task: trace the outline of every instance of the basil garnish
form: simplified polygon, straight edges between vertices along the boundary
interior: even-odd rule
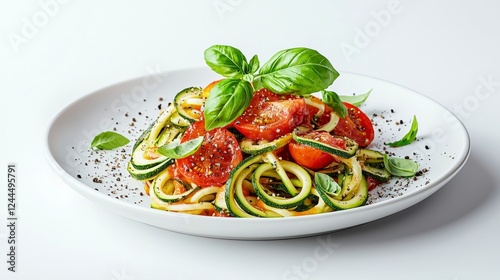
[[[105,150],[112,150],[125,145],[129,143],[131,141],[130,140],[118,133],[110,131],[106,131],[96,135],[91,143],[91,148]]]
[[[174,141],[171,142],[158,148],[157,151],[160,154],[170,158],[177,159],[183,158],[191,155],[195,153],[199,148],[203,142],[204,138],[203,135],[193,139],[180,144],[180,140]]]
[[[239,79],[223,79],[214,86],[205,104],[204,112],[205,122],[205,127],[206,131],[216,128],[225,126],[233,121],[243,113],[243,112],[248,106],[252,97],[253,89],[251,83],[245,80]]]
[[[346,106],[342,103],[342,101],[339,97],[335,92],[331,91],[321,90],[322,95],[322,99],[324,103],[330,107],[338,114],[340,118],[344,118],[347,114],[347,110]]]
[[[339,96],[340,98],[343,102],[347,102],[357,107],[358,107],[364,103],[369,96],[373,89],[370,89],[367,93],[356,95],[349,96],[345,95],[341,95]]]
[[[251,59],[249,63],[249,73],[253,74],[256,73],[260,66],[260,63],[258,58],[257,55],[254,55]]]
[[[409,144],[415,140],[418,132],[418,123],[415,115],[413,118],[411,127],[409,132],[400,140],[394,142],[388,143],[385,144],[392,147],[399,147],[404,146]]]
[[[206,63],[210,68],[228,79],[220,81],[211,91],[204,108],[205,126],[206,130],[225,126],[235,120],[248,106],[253,93],[254,89],[266,88],[278,94],[292,94],[306,96],[314,92],[323,90],[332,84],[339,74],[325,57],[316,51],[308,48],[294,48],[281,51],[276,54],[259,69],[260,62],[255,54],[248,63],[242,52],[234,47],[221,45],[213,45],[204,52]],[[342,106],[336,106],[342,115]]]
[[[340,185],[332,178],[324,173],[316,172],[314,176],[314,184],[317,188],[322,190],[327,194],[334,196],[338,195],[340,193],[341,189]]]
[[[406,177],[413,177],[416,173],[418,170],[418,165],[415,161],[408,159],[393,157],[388,157],[387,154],[384,154],[384,163],[386,170],[390,173],[395,176]]]
[[[249,66],[245,57],[241,51],[235,48],[230,46],[219,45],[215,45],[205,50],[204,55],[205,60],[208,66],[214,71],[222,76],[230,78],[235,77],[239,78],[248,73]]]
[[[339,75],[328,60],[328,59],[315,50],[304,48],[293,48],[278,52],[268,61],[263,65],[256,77],[257,85],[264,87],[278,94],[292,93],[298,95],[307,95],[324,89],[330,86]]]

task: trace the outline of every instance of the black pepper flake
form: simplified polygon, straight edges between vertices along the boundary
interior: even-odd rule
[[[82,177],[79,173],[77,176],[80,180]]]
[[[132,118],[132,121],[135,122],[136,122],[136,118]]]
[[[427,145],[425,145],[425,149],[428,150],[431,148]]]
[[[162,104],[159,104],[158,107],[159,110],[161,110],[162,106]]]
[[[395,112],[394,109],[389,110],[392,112],[390,113],[394,113]]]
[[[163,98],[161,97],[159,97],[159,101],[163,101]]]

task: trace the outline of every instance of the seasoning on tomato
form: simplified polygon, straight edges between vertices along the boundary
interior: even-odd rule
[[[183,158],[177,160],[176,165],[176,170],[184,179],[201,187],[214,186],[221,186],[228,180],[231,170],[239,164],[243,159],[240,147],[237,140],[231,132],[224,128],[219,128],[208,131],[205,130],[204,120],[201,120],[190,125],[184,134],[181,139],[181,143],[185,142],[200,136],[204,136],[204,141],[199,148],[193,155]]]
[[[346,117],[340,119],[337,125],[333,131],[333,134],[347,137],[353,140],[358,143],[359,147],[366,147],[373,141],[374,137],[374,129],[371,121],[366,114],[357,107],[347,102],[342,102],[347,108],[348,113]]]
[[[235,120],[234,127],[245,136],[254,140],[266,140],[271,141],[293,131],[293,129],[305,121],[307,121],[308,115],[307,107],[303,98],[299,98],[288,95],[278,95],[266,89],[261,89],[255,93],[249,105],[242,115]]]

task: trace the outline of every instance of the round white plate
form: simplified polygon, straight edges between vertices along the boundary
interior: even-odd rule
[[[220,77],[207,68],[179,70],[135,79],[116,84],[89,94],[70,104],[54,117],[47,132],[46,153],[49,163],[58,175],[73,189],[106,209],[137,221],[172,231],[201,236],[234,239],[274,239],[298,237],[324,233],[358,225],[379,219],[414,205],[435,192],[456,175],[466,162],[470,151],[469,136],[463,124],[448,110],[434,101],[407,88],[374,78],[343,72],[330,88],[341,95],[362,94],[373,88],[371,95],[361,108],[375,123],[376,139],[370,148],[388,151],[402,157],[408,156],[419,163],[420,176],[409,179],[396,178],[371,192],[367,205],[359,208],[317,215],[275,219],[253,218],[249,219],[197,216],[166,212],[149,208],[150,198],[144,193],[142,184],[132,179],[126,171],[126,166],[133,142],[147,126],[158,116],[160,104],[166,105],[180,90],[192,86],[203,86]],[[129,145],[112,151],[93,151],[89,149],[90,143],[95,135],[106,130],[115,130],[132,140]],[[399,140],[409,129],[414,114],[418,117],[419,127],[417,141],[406,147],[392,148],[385,146],[384,142]]]

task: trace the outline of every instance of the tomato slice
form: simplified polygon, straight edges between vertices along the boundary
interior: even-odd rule
[[[383,183],[377,180],[372,177],[368,176],[367,176],[365,177],[368,185],[368,191],[370,191],[374,189]]]
[[[366,147],[373,141],[374,137],[374,130],[373,125],[371,121],[366,114],[357,107],[349,103],[345,102],[343,103],[347,108],[348,114],[345,118],[341,118],[338,123],[333,132],[334,134],[347,137],[357,142],[360,147]]]
[[[261,89],[255,93],[248,107],[241,116],[236,119],[234,123],[234,127],[245,136],[254,140],[266,140],[271,141],[293,131],[295,127],[308,120],[308,113],[304,98],[295,98],[288,95],[278,95],[266,89]]]
[[[305,167],[315,170],[321,169],[325,167],[335,161],[336,161],[335,157],[318,149],[305,145],[294,142],[291,142],[288,147],[291,155],[295,162]],[[333,136],[327,132],[323,131],[313,131],[301,136],[307,138],[324,143],[337,148],[346,149],[346,142],[342,139],[337,138]]]
[[[231,170],[239,164],[243,159],[240,147],[234,135],[224,128],[218,128],[206,132],[204,121],[198,121],[190,125],[184,134],[181,139],[181,143],[185,142],[200,136],[204,136],[204,140],[201,146],[193,155],[177,160],[176,165],[176,171],[183,177],[182,179],[202,187],[213,186],[221,186],[228,180]]]

